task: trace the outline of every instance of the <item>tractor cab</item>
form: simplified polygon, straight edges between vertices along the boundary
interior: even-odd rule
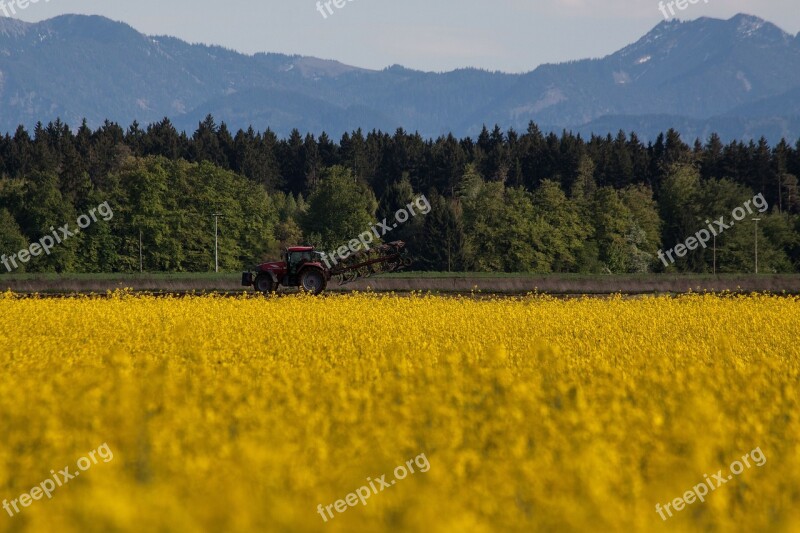
[[[302,267],[306,264],[315,262],[316,258],[312,247],[291,247],[286,250],[284,254],[284,260],[287,266],[287,273],[290,280],[295,280]],[[293,285],[295,284],[290,282],[286,285]]]

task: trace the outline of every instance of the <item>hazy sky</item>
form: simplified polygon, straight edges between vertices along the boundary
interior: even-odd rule
[[[308,55],[333,59],[357,66],[379,69],[394,64],[425,70],[440,71],[469,66],[512,72],[528,71],[543,63],[604,56],[636,40],[664,19],[656,0],[334,0],[345,4],[342,8],[331,7],[334,13],[324,18],[317,8],[317,0],[41,0],[17,12],[17,17],[27,21],[37,21],[66,13],[98,14],[122,21],[147,34],[168,34],[193,42],[217,44],[248,53],[263,51]],[[800,32],[800,11],[795,0],[697,0],[683,11],[675,10],[683,20],[706,16],[728,18],[739,12],[761,16],[793,34]]]

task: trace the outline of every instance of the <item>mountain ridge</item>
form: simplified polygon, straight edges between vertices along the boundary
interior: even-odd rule
[[[95,15],[63,15],[34,24],[0,17],[0,131],[60,118],[75,127],[84,117],[93,127],[108,119],[124,124],[133,122],[150,123],[168,116],[180,129],[192,131],[207,113],[235,128],[271,129],[282,136],[294,129],[316,133],[340,134],[355,128],[392,130],[399,127],[431,137],[447,134],[476,135],[484,124],[524,130],[531,121],[556,129],[607,134],[636,122],[643,138],[652,138],[671,118],[687,136],[718,124],[725,139],[779,134],[800,137],[794,116],[800,112],[800,34],[793,36],[772,23],[751,15],[739,14],[727,20],[704,17],[689,21],[662,21],[637,41],[605,57],[541,65],[528,73],[514,74],[467,68],[438,73],[419,71],[396,65],[376,71],[316,57],[270,53],[245,54],[216,45],[192,44],[171,36],[146,36],[127,24]]]

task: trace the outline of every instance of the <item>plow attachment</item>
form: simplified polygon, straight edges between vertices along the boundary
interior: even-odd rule
[[[330,270],[331,275],[337,279],[339,285],[350,283],[360,278],[368,278],[373,275],[398,271],[411,265],[412,261],[407,255],[404,241],[396,241],[365,251],[357,252]]]

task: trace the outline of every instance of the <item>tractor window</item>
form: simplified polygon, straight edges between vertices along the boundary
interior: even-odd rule
[[[292,270],[295,270],[296,267],[304,263],[313,261],[311,252],[293,252],[289,254],[289,265]]]

